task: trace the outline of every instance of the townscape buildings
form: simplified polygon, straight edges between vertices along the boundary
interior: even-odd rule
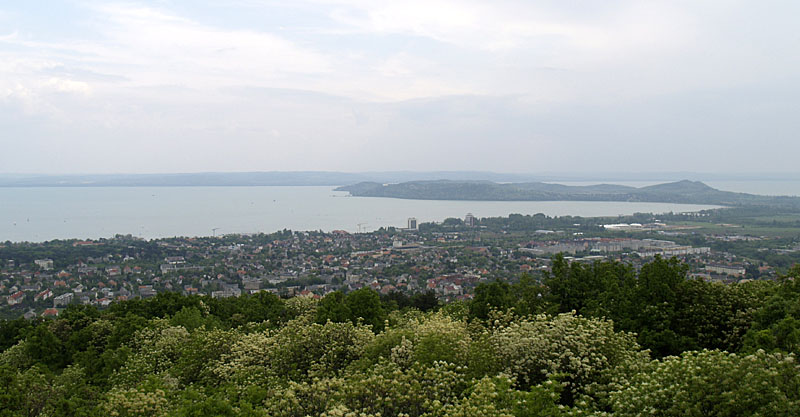
[[[603,258],[640,265],[655,256],[682,258],[691,266],[693,274],[704,279],[731,280],[751,279],[746,262],[727,253],[712,251],[710,247],[681,244],[665,239],[629,237],[588,237],[556,230],[539,229],[523,235],[484,230],[475,216],[467,214],[461,227],[424,229],[411,217],[406,228],[365,233],[331,232],[283,232],[253,235],[234,235],[200,238],[177,238],[146,241],[126,236],[94,241],[64,241],[33,245],[24,248],[33,254],[48,252],[62,255],[56,258],[6,259],[0,269],[0,313],[7,317],[56,315],[69,304],[86,304],[106,307],[115,301],[152,297],[165,291],[222,298],[267,291],[283,296],[321,297],[333,291],[351,291],[368,286],[381,294],[432,292],[442,300],[469,299],[478,283],[499,279],[514,281],[526,272],[537,278],[548,271],[552,256],[561,252],[571,261],[592,262]],[[768,275],[772,269],[760,264],[757,272]]]

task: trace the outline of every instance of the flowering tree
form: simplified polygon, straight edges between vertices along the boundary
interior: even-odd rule
[[[678,357],[670,357],[655,361],[640,371],[618,382],[611,393],[611,404],[615,416],[638,416],[645,415],[668,416],[800,416],[800,368],[794,355],[770,354],[760,351],[752,355],[745,356],[719,351],[686,352]]]

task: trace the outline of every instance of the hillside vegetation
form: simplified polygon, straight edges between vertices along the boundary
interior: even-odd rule
[[[439,180],[437,181],[414,181],[390,184],[384,184],[373,182],[363,182],[348,186],[339,187],[335,190],[349,192],[353,196],[435,200],[533,201],[600,201],[651,202],[718,205],[729,206],[754,205],[789,207],[800,210],[800,197],[774,197],[717,190],[701,182],[685,180],[676,182],[639,187],[605,184],[582,186],[571,186],[538,182],[512,183],[498,183],[487,181],[459,181]]]
[[[334,292],[319,300],[302,297],[281,299],[269,293],[222,299],[163,294],[150,299],[121,302],[101,311],[93,307],[71,306],[58,319],[27,321],[21,319],[0,322],[0,416],[86,416],[527,416],[592,415],[731,416],[740,415],[791,416],[800,414],[800,269],[796,267],[779,281],[724,285],[687,279],[685,266],[674,260],[656,259],[637,272],[620,263],[570,264],[558,255],[542,285],[525,275],[515,284],[496,282],[480,284],[471,302],[439,305],[429,296],[382,295],[365,288],[346,294]]]

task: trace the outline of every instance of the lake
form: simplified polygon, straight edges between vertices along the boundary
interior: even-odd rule
[[[440,201],[358,197],[350,197],[347,193],[333,191],[333,187],[264,186],[260,187],[96,187],[54,188],[0,188],[0,241],[28,241],[35,242],[56,239],[111,237],[116,234],[129,234],[147,239],[178,236],[210,236],[214,234],[272,232],[283,229],[300,230],[324,230],[371,231],[381,227],[406,227],[408,217],[416,217],[419,222],[441,221],[449,217],[463,218],[468,212],[478,217],[506,216],[511,213],[530,214],[542,213],[551,216],[612,216],[646,212],[656,213],[696,211],[714,206],[659,203],[599,202],[573,202]]]

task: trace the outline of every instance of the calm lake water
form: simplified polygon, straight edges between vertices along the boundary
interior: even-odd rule
[[[468,211],[479,217],[506,216],[511,213],[530,214],[542,213],[552,216],[611,216],[647,212],[655,213],[696,211],[713,206],[656,203],[596,202],[511,202],[437,201],[350,197],[344,192],[332,191],[333,187],[265,187],[148,187],[0,188],[0,241],[42,241],[54,239],[111,237],[116,234],[129,234],[146,238],[182,236],[209,236],[213,234],[271,232],[284,229],[299,230],[324,230],[371,231],[383,226],[406,227],[408,217],[416,217],[419,222],[441,221],[449,217],[463,218]]]

